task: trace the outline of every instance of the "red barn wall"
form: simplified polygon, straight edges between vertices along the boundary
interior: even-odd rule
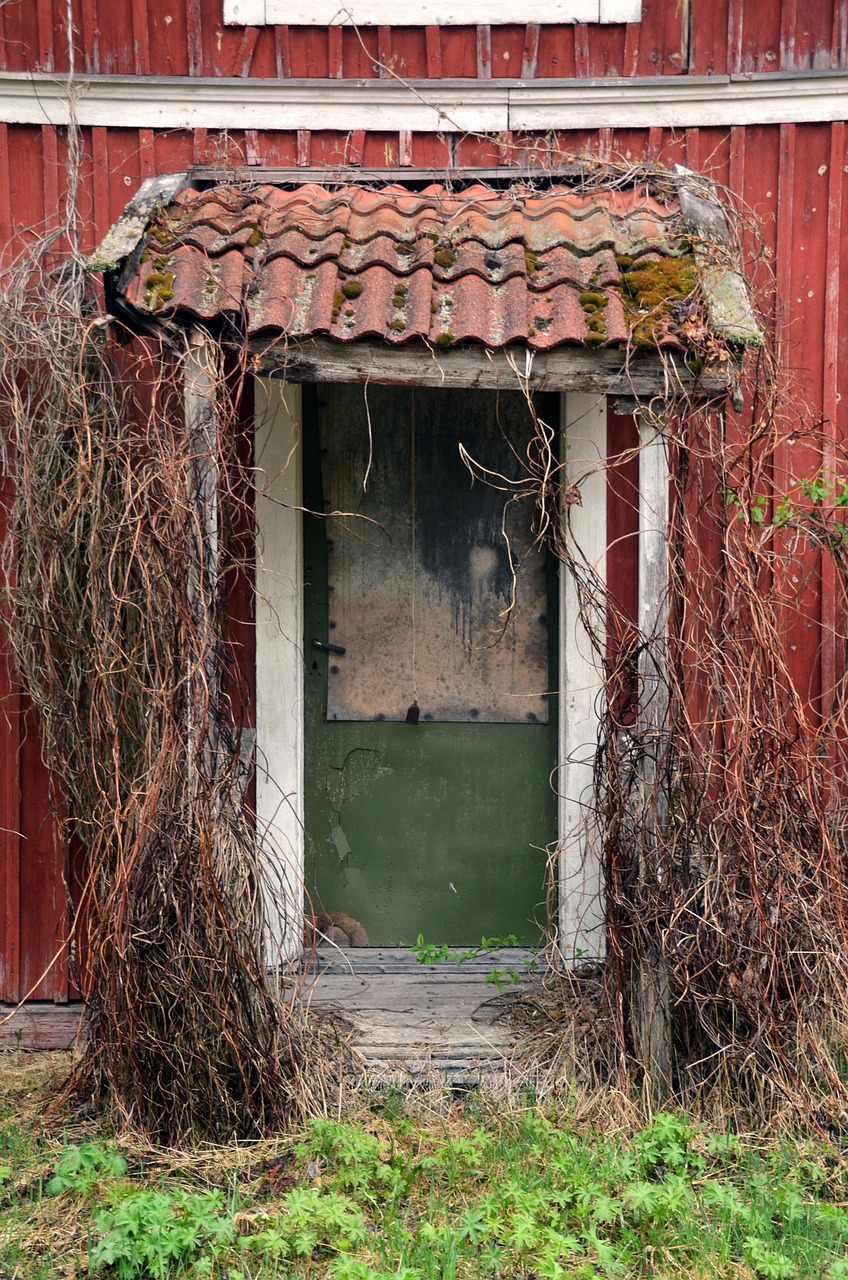
[[[222,0],[73,0],[75,63],[80,74],[326,78],[368,78],[396,74],[406,78],[556,78],[693,74],[701,75],[832,69],[848,66],[848,21],[843,0],[719,0],[643,0],[641,22],[608,26],[515,25],[437,28],[403,26],[382,28],[224,27]],[[69,68],[65,0],[11,0],[0,12],[2,70],[64,72]]]
[[[848,297],[848,161],[843,122],[710,128],[606,130],[449,139],[433,133],[263,132],[167,131],[101,127],[84,129],[80,207],[83,249],[92,251],[146,177],[207,162],[299,167],[306,182],[347,164],[369,167],[531,166],[542,170],[564,154],[585,151],[603,156],[684,164],[726,186],[757,221],[770,251],[778,298],[770,316],[793,387],[794,401],[838,440],[848,440],[848,402],[842,402],[837,370],[848,367],[848,326],[841,323],[840,309]],[[399,76],[411,79],[636,77],[819,71],[848,67],[848,2],[839,0],[802,5],[795,0],[693,0],[693,18],[674,0],[643,0],[643,22],[619,26],[332,29],[223,27],[222,0],[74,0],[75,64],[80,75],[334,78]],[[47,782],[31,727],[7,670],[0,666],[5,712],[0,723],[0,1000],[67,1000],[73,993],[65,957],[51,968],[67,925],[66,854],[58,847],[49,815]],[[61,127],[0,124],[0,244],[7,254],[55,223],[64,198],[66,137]],[[69,69],[64,0],[14,0],[0,8],[0,71],[64,73]],[[816,577],[808,590],[808,612],[793,634],[797,678],[813,700],[834,685],[836,656],[826,637],[837,607],[833,581]],[[815,473],[822,459],[813,456],[784,458],[785,475]]]

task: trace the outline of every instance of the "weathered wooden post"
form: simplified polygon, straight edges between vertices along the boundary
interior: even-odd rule
[[[668,688],[665,675],[668,653],[668,578],[669,472],[667,440],[652,418],[640,416],[639,550],[638,555],[640,645],[638,663],[639,698],[637,726],[638,760],[634,804],[634,831],[638,852],[638,902],[649,901],[662,873],[658,850],[668,822],[667,798],[662,776],[667,745]],[[632,974],[632,1029],[636,1052],[645,1072],[645,1088],[652,1106],[660,1105],[670,1092],[672,1061],[668,973],[661,937],[648,937],[644,931],[636,933],[637,947]]]
[[[208,782],[213,780],[218,770],[217,701],[220,695],[217,620],[219,559],[218,428],[216,408],[217,368],[212,348],[204,332],[196,328],[190,332],[184,370],[184,404],[187,430],[191,441],[190,486],[189,502],[192,509],[193,534],[187,586],[188,606],[194,616],[201,651],[194,655],[195,669],[191,678],[188,704],[187,765],[192,793],[197,794],[199,783],[197,751],[201,750],[204,757],[202,767]]]

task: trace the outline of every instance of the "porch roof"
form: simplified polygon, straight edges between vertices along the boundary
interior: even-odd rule
[[[527,182],[500,189],[477,181],[459,190],[435,181],[416,190],[400,184],[332,187],[312,183],[290,188],[259,181],[191,185],[175,181],[153,202],[137,198],[121,222],[136,229],[126,238],[119,222],[89,265],[111,272],[110,306],[131,324],[172,323],[225,326],[261,346],[285,339],[323,338],[342,344],[379,341],[393,347],[476,345],[495,350],[517,344],[539,354],[560,347],[708,350],[711,344],[758,345],[762,340],[743,281],[730,258],[725,218],[711,188],[693,176],[666,175],[662,182],[590,188],[552,182],[543,187]]]

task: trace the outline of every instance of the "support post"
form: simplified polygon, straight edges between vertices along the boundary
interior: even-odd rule
[[[303,703],[304,693],[301,490],[301,390],[277,380],[256,379],[256,646],[257,731],[256,780],[257,832],[266,879],[273,884],[273,896],[266,903],[266,951],[269,966],[299,956],[303,948],[304,837],[303,819],[304,759]]]
[[[639,697],[637,732],[639,763],[635,809],[635,833],[639,848],[638,895],[642,901],[649,900],[660,875],[658,846],[667,825],[667,799],[661,776],[667,747],[668,690],[666,676],[668,654],[669,518],[669,464],[666,438],[653,422],[640,418],[639,561],[639,626],[641,642],[638,663]],[[672,1067],[668,972],[660,938],[637,933],[637,950],[632,977],[632,1024],[636,1051],[644,1069],[647,1095],[653,1107],[661,1104],[670,1092]]]
[[[188,702],[187,766],[193,792],[199,785],[197,751],[202,750],[207,781],[215,777],[217,744],[217,700],[220,694],[216,619],[219,583],[219,493],[218,428],[216,408],[217,367],[207,336],[200,328],[190,331],[184,369],[184,408],[191,445],[189,498],[193,511],[193,531],[187,587],[188,604],[194,615],[202,650],[193,656],[196,668],[191,680],[191,690]]]
[[[601,663],[584,625],[577,583],[565,566],[561,566],[560,625],[559,803],[559,947],[566,964],[602,958],[605,946],[605,912],[603,870],[594,791],[594,775],[598,736],[597,700],[603,686]],[[573,505],[568,512],[571,538],[591,571],[603,586],[606,582],[607,405],[605,396],[572,393],[563,397],[563,449],[566,485],[579,485],[582,505]],[[606,623],[601,602],[590,621],[598,637],[605,635]]]

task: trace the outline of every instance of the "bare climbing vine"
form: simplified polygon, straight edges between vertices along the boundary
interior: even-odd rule
[[[6,274],[0,304],[0,399],[6,424],[7,465],[15,486],[6,551],[8,635],[23,686],[37,709],[43,752],[63,794],[56,799],[65,838],[77,851],[79,894],[72,947],[87,1012],[87,1034],[71,1089],[166,1143],[266,1133],[336,1096],[340,1054],[326,1057],[317,1020],[307,1020],[280,975],[270,921],[285,924],[285,903],[297,894],[280,880],[282,860],[256,827],[244,794],[252,756],[243,736],[246,695],[230,614],[237,577],[249,570],[252,481],[238,411],[245,369],[212,342],[179,348],[151,337],[121,352],[98,317],[80,266],[62,243],[47,241]]]

